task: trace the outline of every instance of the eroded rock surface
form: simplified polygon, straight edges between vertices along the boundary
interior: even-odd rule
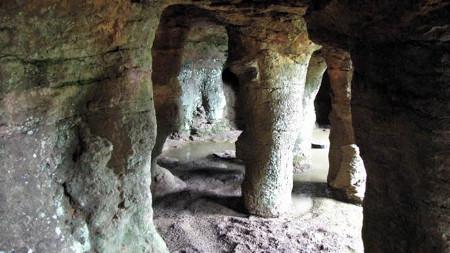
[[[155,141],[156,125],[152,100],[151,57],[149,50],[158,20],[158,8],[146,8],[142,5],[124,1],[105,2],[87,1],[64,3],[54,1],[0,2],[1,35],[0,50],[0,166],[1,188],[0,252],[119,252],[151,252],[167,251],[164,243],[156,232],[152,220],[150,185],[150,152]]]
[[[188,32],[199,19],[226,25],[230,41],[229,45],[234,48],[227,62],[229,69],[236,75],[239,82],[240,112],[246,120],[244,133],[238,142],[238,152],[248,165],[247,179],[244,183],[244,196],[249,211],[262,216],[277,216],[287,211],[290,205],[290,193],[292,186],[292,152],[301,116],[302,100],[307,67],[311,54],[319,48],[308,40],[305,24],[301,17],[306,8],[300,4],[281,17],[268,15],[270,11],[285,7],[262,3],[257,7],[238,4],[234,7],[217,5],[200,5],[201,8],[190,7],[187,13],[184,6],[174,6],[164,12],[153,50],[155,64],[153,80],[155,85],[155,104],[158,123],[158,134],[156,146],[153,152],[153,165],[166,136],[178,127],[182,116],[180,105],[180,85],[175,78],[181,69],[182,55]],[[255,12],[250,15],[238,12],[239,8],[255,8]],[[216,10],[210,13],[206,10]]]
[[[311,170],[311,156],[312,134],[316,121],[316,117],[314,103],[315,98],[319,90],[324,72],[326,69],[326,63],[320,51],[316,51],[311,58],[308,67],[302,103],[302,108],[303,112],[301,125],[294,148],[294,172],[301,172]]]
[[[364,164],[359,156],[359,149],[355,144],[354,154],[348,154],[355,142],[354,131],[352,123],[351,98],[352,97],[351,84],[353,76],[353,65],[349,53],[337,48],[326,46],[322,49],[328,68],[327,73],[329,78],[332,91],[331,98],[332,109],[329,116],[330,122],[330,142],[329,159],[330,165],[327,180],[329,185],[334,188],[337,196],[344,200],[348,200],[361,203],[364,195],[365,181],[359,182],[365,178]],[[353,180],[358,182],[356,186]],[[355,178],[358,174],[362,175]],[[345,181],[343,178],[349,178]]]
[[[350,52],[355,69],[352,85],[352,116],[356,143],[360,148],[367,173],[367,184],[364,202],[364,214],[363,237],[366,252],[448,252],[450,247],[449,232],[449,204],[450,189],[448,185],[450,178],[449,170],[450,144],[448,137],[449,129],[449,57],[449,30],[447,14],[450,6],[442,1],[384,2],[364,1],[356,3],[339,1],[317,2],[312,5],[307,19],[310,35],[315,42],[333,44]]]
[[[356,143],[360,148],[368,172],[367,191],[364,203],[364,237],[366,252],[446,252],[449,248],[449,137],[449,31],[448,20],[449,4],[443,1],[310,1],[161,1],[59,1],[0,1],[0,127],[1,189],[0,250],[7,252],[82,252],[92,250],[103,252],[149,252],[168,251],[153,227],[150,188],[150,153],[155,143],[163,145],[167,132],[156,137],[155,106],[158,120],[168,117],[161,130],[180,127],[181,89],[176,85],[188,23],[168,24],[162,31],[164,40],[155,44],[154,62],[150,52],[163,9],[172,4],[195,4],[204,18],[223,24],[233,36],[230,51],[235,50],[229,62],[242,85],[239,96],[245,98],[242,111],[247,121],[237,154],[246,160],[248,169],[244,187],[244,197],[250,212],[265,216],[277,216],[285,210],[292,174],[292,150],[298,129],[291,122],[299,122],[297,103],[303,99],[297,84],[305,83],[307,62],[313,51],[302,17],[307,12],[308,33],[316,43],[325,44],[348,51],[351,55],[355,71],[352,86],[352,117]],[[95,186],[89,193],[81,189],[91,181],[80,179],[88,171],[106,187]],[[88,203],[93,192],[108,194],[109,203]],[[170,15],[181,16],[194,11],[182,6]],[[90,208],[80,206],[85,201]],[[152,78],[155,85],[153,97]]]
[[[200,135],[210,135],[222,131],[228,130],[234,125],[232,115],[227,115],[229,111],[233,109],[234,94],[232,89],[226,87],[222,80],[222,73],[227,56],[228,38],[225,27],[206,23],[192,28],[185,46],[180,74],[178,77],[182,91],[181,97],[184,113],[184,119],[180,130],[189,134]]]
[[[187,186],[182,180],[175,176],[169,171],[165,168],[161,167],[157,164],[153,177],[153,181],[151,186],[152,192],[153,197],[155,198],[169,194],[179,192],[183,190]]]
[[[312,53],[319,48],[308,40],[303,20],[299,17],[292,20],[287,19],[283,22],[273,21],[258,29],[251,27],[234,27],[229,29],[230,49],[229,66],[239,80],[242,112],[246,120],[245,127],[236,144],[238,158],[244,160],[246,167],[246,175],[242,189],[246,207],[250,213],[266,217],[278,217],[289,210],[291,198],[293,165],[293,150],[302,117],[302,100],[308,64]],[[298,37],[290,37],[286,29],[297,31]]]
[[[351,144],[340,147],[342,156],[341,157],[341,165],[339,169],[338,173],[334,179],[329,184],[332,188],[339,190],[335,193],[342,199],[353,201],[357,203],[361,203],[364,197],[365,189],[366,178],[366,174],[363,161],[359,155],[359,148],[355,144]]]

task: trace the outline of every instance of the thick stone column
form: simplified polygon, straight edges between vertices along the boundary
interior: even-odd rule
[[[299,172],[311,170],[311,154],[312,132],[314,128],[316,117],[314,106],[314,100],[319,90],[324,72],[326,69],[326,64],[321,52],[317,50],[311,57],[308,67],[306,80],[302,102],[303,110],[303,114],[302,121],[300,125],[300,130],[298,133],[294,149],[294,172]]]
[[[182,92],[178,77],[180,72],[184,46],[188,37],[190,26],[185,24],[180,26],[180,21],[171,16],[170,10],[164,12],[156,34],[152,50],[153,62],[153,72],[152,76],[154,95],[154,101],[157,123],[157,134],[155,146],[152,152],[152,173],[153,177],[157,173],[156,158],[161,154],[163,146],[168,135],[180,128],[183,118],[183,109],[181,99]]]
[[[363,198],[365,189],[365,172],[364,165],[359,155],[359,150],[355,143],[354,133],[352,124],[351,99],[351,85],[353,74],[353,68],[351,59],[349,53],[339,49],[328,47],[322,49],[328,68],[328,73],[332,91],[332,110],[329,117],[331,125],[330,136],[329,165],[329,171],[327,180],[329,185],[336,190],[337,197],[347,200],[361,202]]]
[[[295,41],[288,41],[288,34],[278,33],[260,27],[256,28],[248,27],[230,29],[229,37],[230,43],[230,55],[229,62],[231,70],[237,75],[240,83],[240,93],[242,104],[242,112],[245,119],[245,128],[237,143],[237,152],[239,157],[245,161],[246,167],[246,176],[242,187],[245,204],[247,209],[250,213],[266,217],[278,217],[289,210],[291,199],[293,164],[293,149],[299,128],[299,123],[302,117],[302,100],[308,63],[311,55],[316,47],[307,39],[307,35],[296,37]],[[288,46],[292,50],[286,54]]]

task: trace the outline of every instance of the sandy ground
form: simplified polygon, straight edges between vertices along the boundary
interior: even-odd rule
[[[361,237],[362,208],[356,205],[344,203],[331,199],[326,183],[320,182],[298,180],[294,182],[293,197],[293,211],[285,217],[276,219],[266,219],[248,215],[243,208],[240,186],[244,177],[244,165],[237,159],[223,159],[208,155],[216,150],[210,145],[195,152],[201,155],[193,155],[190,160],[183,156],[179,159],[164,157],[171,154],[171,150],[186,148],[185,141],[169,140],[165,151],[159,161],[160,165],[168,169],[186,183],[186,187],[178,192],[159,197],[154,199],[154,219],[158,230],[166,242],[171,252],[363,252]],[[219,140],[234,139],[235,133],[229,133],[215,139]]]

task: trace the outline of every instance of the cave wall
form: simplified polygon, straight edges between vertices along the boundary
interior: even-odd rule
[[[0,1],[0,76],[1,86],[0,127],[1,189],[0,250],[7,252],[82,252],[90,250],[104,252],[166,251],[164,244],[157,234],[151,221],[150,168],[149,156],[155,142],[156,126],[152,97],[152,58],[150,50],[163,7],[184,1],[162,1],[166,6],[160,6],[152,1],[66,1]],[[331,1],[312,1],[306,17],[309,34],[315,43],[332,45],[350,52],[355,68],[352,85],[352,110],[355,138],[366,166],[368,177],[364,208],[364,239],[366,252],[447,252],[449,248],[449,130],[449,27],[447,21],[450,5],[440,1]],[[239,97],[247,98],[242,110],[247,120],[239,149],[249,168],[244,193],[250,212],[265,216],[277,216],[286,209],[292,163],[292,150],[298,107],[292,105],[301,100],[296,85],[306,78],[306,67],[313,50],[301,17],[307,9],[306,3],[299,1],[247,1],[231,3],[216,1],[196,1],[204,10],[215,11],[220,21],[235,29],[235,45],[243,45],[229,62],[237,75],[242,86]],[[154,90],[155,106],[177,106],[179,90],[170,85]],[[169,83],[176,79],[179,60],[165,66]],[[171,98],[174,103],[165,104],[164,96]],[[177,40],[166,40],[169,48]],[[185,39],[177,32],[176,39]],[[174,28],[184,30],[186,26]]]
[[[448,53],[443,55],[444,48],[448,52],[449,46],[437,45],[424,47],[415,45],[393,45],[389,43],[371,47],[371,52],[363,52],[354,57],[355,67],[359,66],[360,71],[355,74],[353,111],[355,128],[355,137],[362,150],[361,154],[366,165],[368,175],[367,188],[364,205],[364,220],[363,235],[366,249],[407,252],[447,252],[450,248],[449,232],[450,216],[450,189],[448,185],[450,174],[449,110],[450,80],[448,74]],[[379,65],[381,60],[389,55],[391,62]],[[386,242],[383,246],[378,243],[381,238]]]
[[[180,73],[178,77],[182,92],[181,99],[184,112],[184,116],[180,132],[199,135],[207,135],[229,129],[234,125],[233,120],[233,113],[228,113],[233,110],[235,98],[233,90],[226,86],[222,80],[222,73],[227,56],[228,42],[227,32],[224,26],[214,24],[203,23],[197,24],[190,30],[188,38],[184,47],[184,50]]]
[[[364,203],[363,239],[366,252],[448,252],[450,247],[449,232],[450,227],[449,202],[450,190],[448,183],[450,178],[449,105],[450,86],[449,67],[449,28],[447,20],[450,4],[439,1],[409,1],[387,2],[359,1],[355,3],[336,1],[315,1],[306,18],[311,38],[318,43],[331,44],[350,52],[354,66],[351,106],[356,143],[360,148],[367,172],[367,185]]]
[[[105,2],[97,1],[74,1],[62,3],[58,1],[1,1],[0,6],[0,161],[0,215],[0,252],[83,252],[87,251],[108,252],[157,252],[166,250],[153,225],[149,182],[150,164],[149,155],[154,144],[156,124],[152,99],[151,64],[150,48],[159,19],[159,7],[122,1]]]

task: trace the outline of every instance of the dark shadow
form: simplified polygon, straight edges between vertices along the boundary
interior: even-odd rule
[[[171,159],[166,157],[162,157],[158,159],[157,164],[162,167],[179,172],[183,171],[188,172],[192,172],[200,170],[217,170],[217,173],[235,171],[235,173],[242,173],[244,170],[244,161],[237,159],[225,159],[214,157],[213,155],[209,155],[209,156],[202,158],[190,161],[180,161]],[[222,167],[226,163],[227,168]]]
[[[339,191],[330,187],[329,187],[327,183],[313,182],[294,182],[292,194],[300,194],[309,196],[313,198],[330,198],[342,202],[356,205],[361,207],[361,204],[354,201],[348,200],[344,192]]]
[[[244,201],[242,197],[226,196],[209,196],[205,198],[207,199],[214,202],[215,202],[228,208],[234,211],[239,213],[246,214],[247,212],[244,206]]]
[[[323,77],[321,85],[314,101],[315,110],[316,114],[316,123],[321,127],[325,128],[329,128],[330,124],[329,115],[331,112],[332,107],[331,102],[331,87],[329,79],[328,74],[324,74]]]
[[[239,81],[237,77],[230,69],[231,68],[226,67],[222,72],[222,80],[224,85],[224,89],[228,89],[232,92],[227,92],[227,101],[233,109],[234,110],[229,111],[229,115],[231,116],[232,120],[236,125],[237,129],[242,130],[245,124],[245,120],[241,114],[239,109],[241,103],[239,100]]]
[[[158,210],[166,210],[171,209],[178,212],[189,211],[195,214],[221,215],[228,216],[232,216],[247,217],[246,211],[244,207],[244,203],[242,197],[238,196],[222,196],[210,191],[199,191],[191,189],[188,189],[183,191],[169,194],[153,199],[153,205],[156,217],[158,214]]]
[[[205,167],[203,168],[198,168],[193,170],[189,170],[189,173],[192,175],[198,175],[209,176],[213,177],[214,175],[218,175],[237,174],[243,174],[243,172],[241,170],[229,169],[217,167]]]
[[[178,204],[175,203],[180,202],[186,202],[184,201],[191,198],[193,194],[192,190],[184,190],[178,192],[172,193],[162,196],[158,197],[154,197],[153,200],[152,204],[156,212],[155,206],[156,207],[168,209],[166,208],[177,208]]]
[[[298,194],[309,195],[307,196],[322,198],[331,198],[332,196],[331,191],[327,184],[328,183],[312,182],[294,182],[293,187],[293,193]]]

